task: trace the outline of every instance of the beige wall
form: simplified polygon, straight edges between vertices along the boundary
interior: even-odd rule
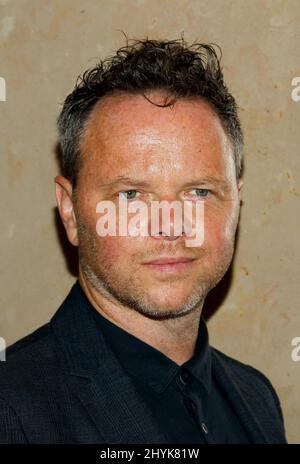
[[[78,74],[95,63],[98,56],[105,57],[124,43],[123,30],[132,38],[178,38],[183,31],[187,40],[216,42],[222,46],[225,77],[239,104],[246,138],[244,193],[238,244],[231,281],[226,279],[217,296],[207,301],[206,312],[213,314],[209,321],[211,343],[227,353],[262,370],[272,381],[280,397],[284,412],[289,442],[300,443],[300,364],[291,360],[291,339],[300,335],[299,288],[299,240],[300,104],[291,100],[291,79],[300,75],[300,0],[188,0],[134,0],[0,0],[0,75],[6,79],[8,101],[0,103],[0,147],[1,259],[0,263],[1,303],[0,334],[9,344],[47,321],[64,298],[75,278],[66,263],[55,224],[54,176],[59,172],[55,156],[55,120],[67,92],[71,90]]]

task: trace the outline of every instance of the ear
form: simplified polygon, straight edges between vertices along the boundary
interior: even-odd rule
[[[77,226],[72,197],[72,190],[73,190],[71,182],[66,178],[62,176],[55,176],[55,192],[57,204],[60,216],[63,223],[69,240],[72,245],[78,246],[78,241]]]

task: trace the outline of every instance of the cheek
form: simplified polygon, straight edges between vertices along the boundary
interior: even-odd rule
[[[115,267],[124,266],[128,267],[132,262],[132,255],[136,252],[132,239],[131,241],[126,237],[111,236],[103,237],[97,236],[97,253],[98,261],[103,263],[101,264],[105,267],[105,263]]]
[[[215,247],[223,243],[224,239],[224,232],[222,227],[220,223],[216,221],[207,221],[205,225],[204,232],[204,245],[211,246]]]
[[[234,216],[231,212],[231,214],[218,213],[220,214],[207,215],[204,226],[204,245],[211,246],[217,249],[222,249],[227,243],[232,241],[234,234],[235,228],[234,226],[236,221]]]
[[[84,198],[81,203],[79,213],[80,223],[83,224],[83,233],[87,238],[88,242],[93,242],[92,252],[99,265],[104,266],[117,267],[118,265],[127,266],[127,267],[132,263],[134,255],[144,249],[144,238],[137,238],[118,236],[118,227],[116,236],[110,235],[102,236],[98,234],[99,219],[102,216],[96,210],[97,202],[98,201]],[[88,244],[85,239],[85,246],[89,248]],[[107,223],[104,228],[107,229]]]
[[[116,263],[119,261],[123,254],[117,237],[113,237],[109,236],[105,237],[101,237],[97,236],[97,251],[98,259],[105,267],[105,263]]]

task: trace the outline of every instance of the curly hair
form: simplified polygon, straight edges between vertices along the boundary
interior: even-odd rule
[[[134,40],[130,46],[127,39],[126,46],[120,48],[114,55],[102,60],[94,67],[84,72],[82,76],[78,77],[73,91],[67,97],[57,121],[59,135],[61,163],[63,173],[75,186],[80,168],[80,143],[89,117],[97,102],[104,96],[118,92],[139,93],[145,96],[145,92],[157,89],[165,90],[174,98],[167,103],[159,106],[168,106],[172,104],[179,98],[191,97],[196,98],[201,97],[210,103],[222,122],[224,129],[232,143],[237,177],[241,177],[243,160],[243,134],[238,114],[235,100],[224,83],[221,65],[213,44],[197,43],[188,46],[183,38],[175,40],[166,41],[146,40]]]

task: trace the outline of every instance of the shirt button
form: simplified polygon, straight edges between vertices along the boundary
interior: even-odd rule
[[[191,415],[196,419],[197,417],[197,407],[193,400],[187,397],[184,397],[184,402],[186,406],[186,407]]]
[[[187,371],[183,370],[180,374],[179,378],[180,378],[181,383],[185,385],[189,382],[190,378],[190,374]]]
[[[196,414],[197,409],[196,405],[191,399],[190,404],[191,409],[195,415],[195,412]]]
[[[203,422],[201,422],[201,427],[204,433],[206,434],[210,433],[208,431],[208,429],[205,423]]]

